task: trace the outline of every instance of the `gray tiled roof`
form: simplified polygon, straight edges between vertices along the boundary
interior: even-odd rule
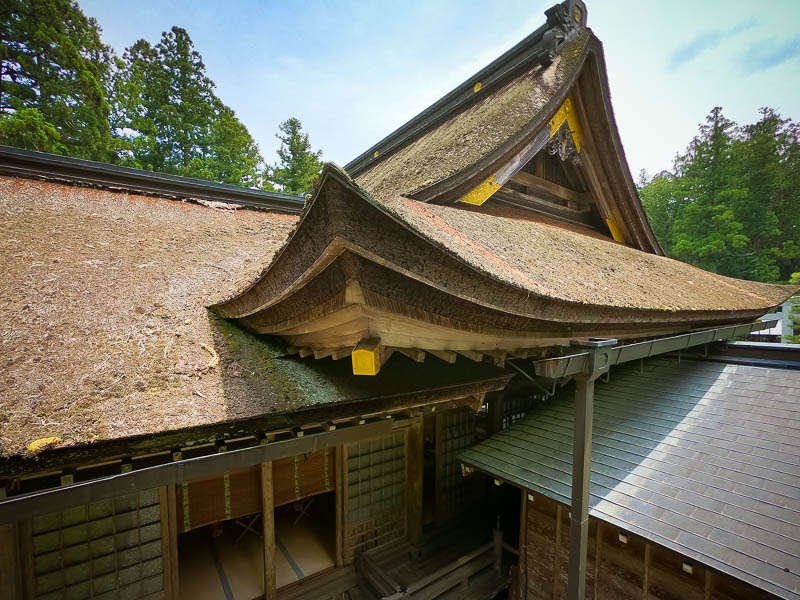
[[[704,362],[659,359],[645,364],[643,374],[635,367],[612,372],[610,382],[596,384],[591,481],[591,514],[786,599],[800,599],[800,371]],[[570,391],[533,409],[521,420],[462,454],[462,462],[568,505],[570,501],[573,403]]]

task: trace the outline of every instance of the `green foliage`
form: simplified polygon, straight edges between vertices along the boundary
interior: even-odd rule
[[[259,183],[262,159],[257,146],[244,125],[236,118],[235,113],[214,94],[214,83],[207,77],[201,55],[195,50],[187,31],[175,26],[166,33],[155,47],[145,40],[139,40],[124,53],[123,62],[114,82],[115,101],[114,112],[115,132],[122,140],[120,159],[123,164],[156,171],[200,178],[237,185],[253,186]]]
[[[715,107],[684,154],[677,156],[672,171],[661,173],[648,182],[642,182],[640,195],[654,231],[667,255],[722,275],[769,282],[786,281],[794,271],[800,270],[800,149],[798,125],[782,118],[770,108],[762,108],[760,119],[754,124],[741,127],[725,118],[720,107]]]
[[[796,302],[793,306],[789,315],[793,331],[800,331],[800,299],[795,295]],[[800,344],[800,334],[797,335],[791,334],[789,335],[784,335],[783,338],[786,342]],[[789,284],[796,285],[800,285],[800,272],[794,272],[789,279]]]
[[[298,119],[293,117],[279,124],[280,133],[275,135],[281,142],[280,148],[277,152],[280,160],[271,170],[266,178],[286,194],[304,194],[311,191],[315,180],[322,168],[322,151],[312,151],[308,134],[303,132],[301,123]]]
[[[175,26],[154,46],[145,40],[136,41],[120,59],[101,41],[99,24],[82,13],[77,3],[67,0],[7,0],[0,4],[0,144],[108,162],[113,161],[134,167],[246,186],[261,185],[263,160],[252,137],[233,112],[214,93],[214,84],[205,72],[205,66],[187,31]]]
[[[0,138],[4,143],[28,149],[56,154],[67,154],[67,149],[61,142],[61,135],[56,126],[49,122],[40,111],[34,108],[21,108],[12,114],[2,115],[0,119]]]
[[[4,0],[0,5],[0,143],[96,160],[107,161],[112,157],[113,145],[109,123],[109,108],[106,98],[106,87],[109,83],[113,57],[111,49],[100,41],[100,28],[95,20],[86,17],[75,2],[67,0]]]

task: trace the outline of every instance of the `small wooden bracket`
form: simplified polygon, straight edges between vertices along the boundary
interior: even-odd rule
[[[458,350],[457,353],[475,362],[482,362],[483,354],[480,352],[468,350]]]
[[[420,349],[412,348],[397,348],[396,350],[405,356],[417,362],[423,362],[425,358],[425,351]]]
[[[455,363],[457,356],[455,352],[448,350],[427,350],[428,353],[446,362],[451,363]]]

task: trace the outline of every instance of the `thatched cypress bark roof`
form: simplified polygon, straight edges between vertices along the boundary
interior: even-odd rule
[[[194,203],[0,176],[0,221],[6,234],[0,237],[0,308],[4,317],[0,325],[0,457],[28,455],[27,446],[38,439],[54,438],[53,447],[91,446],[102,452],[114,440],[139,436],[131,448],[157,445],[148,435],[169,431],[169,444],[215,436],[203,430],[226,423],[226,435],[256,418],[265,430],[282,427],[293,420],[284,415],[325,405],[388,396],[400,398],[423,394],[432,399],[459,394],[448,387],[490,380],[501,388],[508,376],[488,365],[478,371],[453,364],[434,372],[406,359],[397,361],[377,379],[353,379],[346,361],[318,361],[288,357],[280,340],[253,336],[206,309],[213,300],[241,289],[242,283],[257,276],[296,225],[297,217],[246,210],[217,209]]]

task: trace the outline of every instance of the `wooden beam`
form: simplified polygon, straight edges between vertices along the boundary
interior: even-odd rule
[[[0,523],[18,521],[106,498],[110,498],[126,493],[131,489],[147,489],[175,483],[216,476],[220,473],[256,465],[265,462],[307,453],[345,443],[389,435],[393,427],[392,421],[381,420],[354,427],[346,427],[327,432],[311,433],[302,437],[276,441],[263,445],[257,445],[240,449],[235,452],[215,453],[189,460],[167,463],[110,476],[99,480],[80,482],[70,486],[49,489],[33,494],[14,496],[0,502]]]
[[[274,500],[273,481],[272,462],[261,463],[261,487],[264,559],[264,581],[265,599],[270,600],[276,598],[275,541],[274,518]]]
[[[482,362],[483,354],[480,352],[469,350],[458,350],[457,353],[475,362]]]
[[[392,349],[382,346],[379,339],[374,338],[361,340],[354,349],[351,356],[353,371],[354,375],[377,375],[383,365],[392,353]]]
[[[457,356],[455,352],[448,350],[427,350],[428,353],[446,362],[451,363],[455,363]]]
[[[301,358],[305,358],[309,356],[314,354],[314,350],[310,348],[306,347],[304,347],[299,349],[299,355]]]
[[[351,355],[353,348],[351,347],[340,347],[342,348],[337,348],[332,351],[331,356],[333,360],[339,360],[346,357]]]
[[[591,209],[586,209],[578,210],[563,206],[553,201],[536,197],[532,195],[523,193],[507,187],[504,187],[495,194],[495,198],[515,206],[531,210],[552,217],[556,217],[575,224],[585,226],[589,224],[589,220]]]
[[[325,358],[332,355],[334,348],[329,348],[327,349],[320,349],[314,350],[313,354],[315,359],[320,359]]]
[[[411,359],[417,362],[423,362],[425,358],[425,351],[420,349],[412,348],[396,348],[397,351]]]
[[[407,531],[409,540],[413,545],[421,539],[423,526],[423,489],[424,457],[423,447],[424,439],[422,413],[412,417],[406,438],[406,465],[407,469],[406,478]]]
[[[287,355],[293,355],[299,353],[300,350],[301,349],[295,346],[287,346],[286,351]]]
[[[521,171],[513,176],[511,181],[529,189],[548,196],[584,207],[588,206],[592,200],[591,195],[584,192],[579,192],[557,184],[537,176]]]

